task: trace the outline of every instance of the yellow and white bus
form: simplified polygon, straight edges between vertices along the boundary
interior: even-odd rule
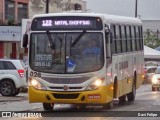
[[[121,105],[128,99],[128,101],[134,101],[136,93],[136,89],[143,83],[144,61],[143,41],[142,28],[142,23],[140,19],[135,18],[92,13],[53,13],[51,14],[47,14],[35,15],[32,20],[29,34],[24,34],[23,47],[29,47],[29,65],[28,69],[29,95],[29,102],[34,103],[38,102],[43,103],[44,110],[53,110],[54,104],[57,103],[82,105],[89,105],[96,104],[101,105],[105,108],[111,108],[113,105],[113,99],[118,98]],[[91,43],[95,40],[99,49],[98,52],[91,53],[91,52],[84,54],[83,50],[87,48],[93,47]]]

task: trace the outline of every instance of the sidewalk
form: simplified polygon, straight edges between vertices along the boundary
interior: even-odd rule
[[[26,100],[24,101],[20,101],[12,102],[8,102],[4,104],[1,104],[0,107],[0,111],[37,111],[42,108],[42,103],[30,103]]]
[[[0,111],[23,111],[36,110],[42,107],[42,103],[29,103],[28,98],[28,93],[21,93],[16,96],[12,97],[8,97],[2,96],[0,94]]]
[[[17,101],[21,101],[28,100],[28,93],[21,93],[16,96],[9,96],[11,97],[2,96],[0,93],[0,104],[2,102],[6,102]]]

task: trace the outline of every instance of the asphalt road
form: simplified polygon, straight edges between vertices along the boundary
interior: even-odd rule
[[[1,99],[4,99],[4,97],[0,96],[0,106],[0,111],[20,111],[21,117],[24,117],[28,115],[30,117],[24,118],[28,120],[29,119],[42,120],[46,120],[53,119],[52,117],[54,117],[54,119],[59,119],[64,120],[62,119],[68,120],[72,119],[81,120],[88,120],[92,118],[92,120],[125,120],[159,120],[160,118],[160,91],[151,92],[151,85],[147,84],[146,85],[142,85],[137,91],[136,100],[133,102],[127,102],[123,105],[118,105],[118,100],[114,100],[114,105],[113,109],[109,110],[103,110],[101,106],[93,107],[90,106],[86,108],[88,109],[78,109],[73,105],[60,104],[56,104],[53,112],[45,112],[42,107],[42,104],[39,103],[29,104],[27,100],[27,94],[20,94],[16,97],[18,100],[17,102],[14,97],[13,99],[15,100],[11,101],[2,101]],[[16,117],[11,119],[14,120],[12,119],[18,120],[16,119],[21,119],[20,117]],[[5,118],[5,120],[7,119],[8,120],[12,118]],[[24,112],[28,111],[27,112],[27,113]],[[34,116],[38,115],[37,116],[37,117]]]

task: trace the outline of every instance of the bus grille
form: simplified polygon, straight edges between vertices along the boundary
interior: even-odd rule
[[[64,90],[64,87],[48,87],[51,89],[59,89]],[[82,87],[69,87],[69,89],[74,89],[72,90],[77,89],[82,89]]]
[[[57,84],[80,84],[90,79],[92,77],[86,77],[72,78],[53,78],[43,77],[41,78],[50,83]]]
[[[63,94],[53,93],[54,98],[59,99],[74,99],[78,98],[79,94],[80,93],[72,94]]]

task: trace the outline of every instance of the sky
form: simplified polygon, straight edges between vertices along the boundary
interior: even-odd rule
[[[100,13],[104,13],[116,15],[126,16],[135,17],[135,2],[136,0],[84,0],[87,1],[87,7],[88,11],[96,12]],[[137,14],[141,16],[141,19],[146,20],[160,20],[160,0],[137,0],[138,1],[137,8]]]

